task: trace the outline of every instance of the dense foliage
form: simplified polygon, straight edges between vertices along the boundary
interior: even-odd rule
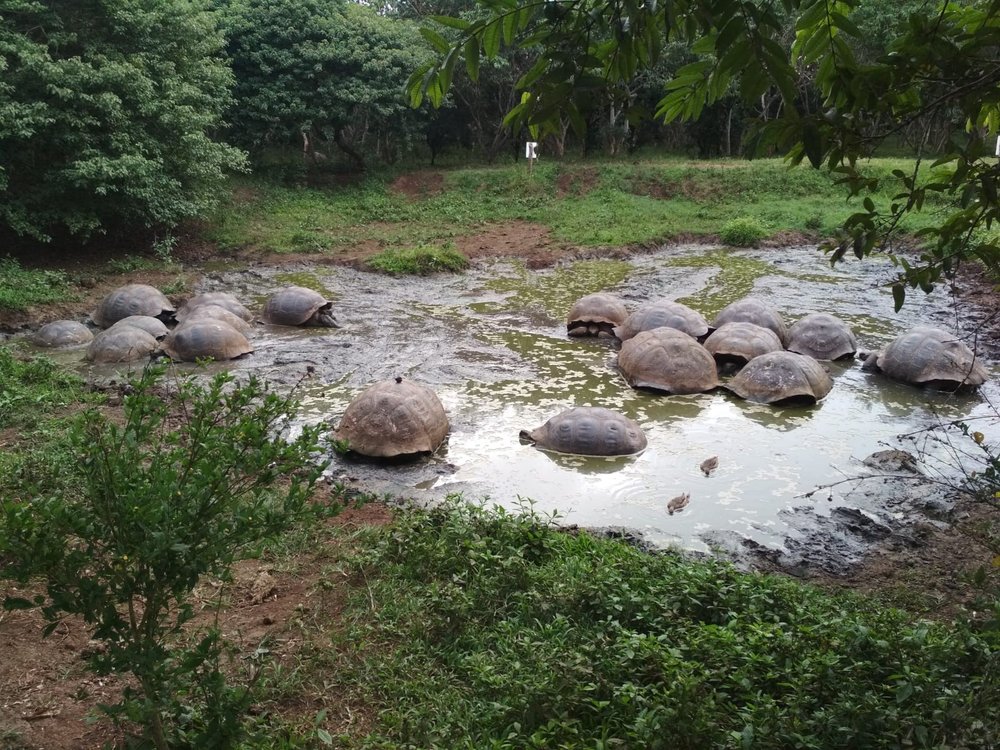
[[[366,7],[341,0],[267,0],[263,1],[233,0],[224,6],[223,23],[236,80],[234,107],[231,114],[233,138],[255,150],[267,144],[285,145],[302,141],[306,157],[317,161],[327,157],[317,146],[329,139],[343,149],[359,167],[366,163],[360,142],[365,135],[385,159],[392,161],[405,141],[412,136],[420,116],[407,106],[402,83],[426,56],[428,51],[415,27],[405,22],[382,18]]]
[[[64,233],[82,236],[126,226],[172,225],[186,217],[198,216],[214,203],[227,170],[242,166],[242,153],[215,138],[228,97],[232,74],[220,56],[222,40],[203,0],[105,0],[101,2],[2,0],[0,4],[0,227],[41,239]]]
[[[650,555],[623,544],[556,532],[535,516],[486,512],[462,504],[403,517],[395,527],[376,535],[359,563],[369,590],[358,593],[355,637],[379,646],[364,650],[358,673],[381,708],[387,730],[368,739],[369,747],[464,747],[825,748],[990,747],[1000,739],[1000,654],[989,634],[918,621],[869,601],[825,595],[785,579],[742,574],[724,564],[691,562],[673,554]]]

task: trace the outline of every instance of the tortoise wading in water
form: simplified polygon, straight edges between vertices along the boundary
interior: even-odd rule
[[[97,334],[89,346],[85,355],[85,360],[96,363],[119,363],[132,361],[148,357],[156,351],[159,345],[156,339],[143,329],[133,326],[123,326],[110,328]]]
[[[253,330],[253,326],[243,318],[235,314],[228,308],[214,304],[202,304],[192,309],[187,310],[182,320],[179,315],[186,310],[184,309],[178,312],[178,319],[182,321],[182,325],[198,320],[214,320],[228,325],[245,336],[249,335]]]
[[[129,316],[116,322],[111,328],[130,326],[140,328],[159,340],[168,335],[169,330],[163,321],[154,317],[143,315],[138,315],[134,316]]]
[[[442,444],[449,430],[449,421],[440,400],[429,387],[398,377],[391,380],[375,383],[360,394],[348,405],[333,435],[338,441],[346,441],[349,450],[362,455],[377,458],[391,458],[433,452]]]
[[[600,407],[574,407],[557,414],[535,430],[520,432],[520,439],[530,442],[543,449],[560,453],[599,456],[612,456],[637,454],[646,448],[647,440],[642,430],[636,422],[616,412]]]
[[[578,299],[571,308],[567,316],[567,332],[569,336],[577,337],[602,335],[614,336],[614,327],[622,324],[628,316],[628,312],[624,304],[617,296],[606,293],[594,293]]]
[[[151,286],[142,284],[130,284],[115,289],[103,299],[91,317],[98,326],[106,328],[126,317],[137,315],[155,317],[164,322],[172,321],[175,311],[174,306],[161,291]]]
[[[835,360],[852,357],[858,351],[858,343],[850,327],[837,317],[824,313],[813,313],[805,316],[792,325],[788,333],[787,350],[810,356],[818,360]]]
[[[757,298],[747,297],[736,301],[726,306],[716,317],[713,323],[713,328],[719,328],[729,322],[742,322],[749,323],[769,329],[777,335],[783,347],[787,340],[788,332],[785,324],[777,310]]]
[[[751,360],[725,387],[741,398],[760,403],[784,405],[815,403],[827,395],[832,388],[832,380],[821,364],[811,357],[787,351],[779,351],[765,354]]]
[[[690,394],[711,391],[719,385],[715,360],[709,352],[693,338],[673,328],[663,327],[641,332],[624,342],[618,356],[618,367],[629,384],[636,388],[652,389],[673,394]]]
[[[262,317],[265,323],[292,326],[340,327],[332,313],[332,303],[314,290],[298,286],[291,286],[280,290],[267,300]]]
[[[178,322],[182,322],[194,311],[201,307],[211,305],[223,308],[248,323],[253,321],[254,317],[253,313],[247,308],[233,295],[227,292],[204,292],[191,298],[177,311],[176,318]]]
[[[192,362],[200,359],[229,360],[244,356],[253,352],[253,347],[244,335],[227,324],[207,318],[193,318],[177,327],[163,342],[162,351],[173,360]]]
[[[703,339],[709,332],[708,323],[702,315],[688,306],[669,300],[658,300],[643,305],[634,312],[619,326],[615,327],[614,334],[623,341],[629,340],[641,332],[666,327],[681,331],[694,339]]]
[[[90,343],[95,336],[89,327],[77,321],[67,320],[56,320],[43,325],[31,338],[32,343],[40,347],[58,348],[78,346]]]
[[[877,355],[877,368],[889,378],[919,386],[948,390],[955,390],[959,388],[976,388],[988,380],[989,374],[982,362],[969,347],[953,333],[935,327],[917,326],[897,337]]]
[[[704,347],[715,359],[720,369],[728,370],[738,369],[754,358],[773,351],[779,351],[783,349],[781,341],[774,331],[749,322],[734,321],[725,323],[710,334],[704,343]]]

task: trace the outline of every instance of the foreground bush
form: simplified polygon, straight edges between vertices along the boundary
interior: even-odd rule
[[[768,231],[764,224],[754,217],[738,217],[727,222],[720,231],[720,237],[725,243],[737,247],[754,247],[767,236]]]
[[[89,659],[98,674],[131,672],[136,682],[125,687],[122,702],[111,712],[141,724],[147,741],[160,750],[173,746],[228,748],[240,737],[248,691],[228,687],[219,666],[222,646],[214,626],[196,631],[184,626],[195,616],[189,596],[203,576],[227,577],[231,563],[249,547],[284,530],[306,513],[308,499],[321,468],[312,461],[319,434],[310,428],[288,443],[281,436],[295,402],[268,391],[259,380],[233,386],[231,377],[220,373],[206,387],[186,380],[170,395],[161,386],[162,369],[150,369],[132,385],[134,392],[125,399],[122,425],[93,410],[85,413],[69,428],[68,441],[78,464],[80,492],[71,494],[55,491],[0,497],[0,561],[5,575],[25,585],[40,577],[45,591],[31,598],[6,595],[6,608],[41,607],[52,632],[65,614],[80,615],[104,647]]]
[[[556,532],[532,516],[522,518],[459,506],[401,517],[396,527],[378,534],[357,564],[370,588],[359,594],[354,637],[362,640],[363,674],[368,698],[381,706],[385,730],[367,739],[371,747],[566,748],[822,748],[989,747],[1000,738],[997,643],[962,627],[913,621],[907,615],[858,598],[833,597],[785,579],[744,574],[718,562],[692,562],[674,554],[649,555],[620,543]]]

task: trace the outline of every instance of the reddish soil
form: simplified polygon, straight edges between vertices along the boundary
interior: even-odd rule
[[[557,196],[562,197],[569,196],[583,196],[592,191],[599,181],[600,173],[595,167],[582,167],[574,169],[568,169],[560,173],[556,180]]]
[[[122,676],[97,677],[86,669],[85,657],[101,644],[90,639],[83,621],[67,617],[46,640],[40,637],[44,622],[38,610],[0,612],[0,748],[7,750],[96,750],[106,743],[123,740],[123,733],[97,712],[98,704],[116,702],[125,683]],[[263,560],[245,560],[234,566],[232,583],[222,587],[206,582],[194,592],[193,603],[199,612],[193,626],[212,624],[216,602],[225,603],[217,622],[227,641],[236,647],[241,662],[250,658],[260,646],[266,646],[269,661],[292,670],[305,641],[303,631],[306,622],[322,615],[325,631],[335,628],[346,597],[347,581],[328,581],[324,574],[328,561],[340,545],[350,544],[350,533],[360,527],[387,524],[392,518],[391,511],[380,503],[348,508],[330,520],[331,531],[328,544],[281,562],[281,570]],[[329,699],[320,706],[278,706],[285,720],[301,716],[308,724],[321,708],[327,711],[326,729],[336,735],[350,727],[356,731],[372,721],[364,708]],[[15,589],[0,593],[26,595]],[[253,707],[259,713],[268,707]]]
[[[390,191],[405,196],[412,200],[417,200],[442,193],[444,188],[444,177],[441,172],[431,171],[418,171],[401,175],[390,184]]]

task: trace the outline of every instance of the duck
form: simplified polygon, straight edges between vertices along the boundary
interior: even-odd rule
[[[719,466],[719,460],[718,456],[713,456],[707,459],[705,459],[700,465],[700,469],[707,477]]]
[[[690,499],[689,493],[683,493],[675,497],[668,501],[667,506],[668,514],[671,515],[687,506]]]

